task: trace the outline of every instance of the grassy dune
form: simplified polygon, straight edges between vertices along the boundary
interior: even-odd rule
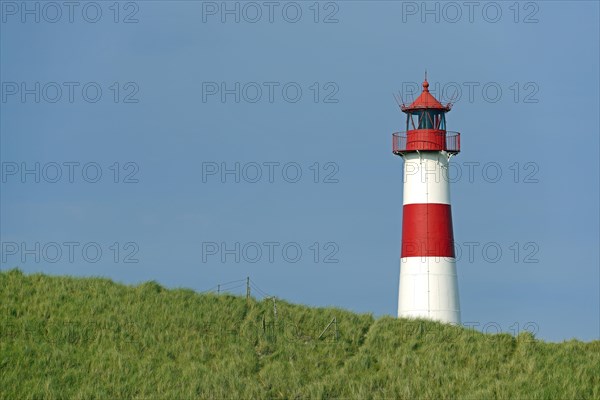
[[[485,335],[471,330],[424,321],[374,317],[332,308],[313,308],[277,301],[277,316],[270,300],[257,301],[228,295],[201,295],[189,290],[167,290],[152,281],[135,287],[120,285],[104,279],[24,275],[17,270],[0,273],[0,397],[4,399],[48,398],[113,399],[180,399],[203,398],[225,399],[268,398],[350,398],[431,399],[454,398],[477,399],[600,399],[600,340],[588,343],[573,341],[557,344],[540,342],[527,333],[514,337],[507,334]]]

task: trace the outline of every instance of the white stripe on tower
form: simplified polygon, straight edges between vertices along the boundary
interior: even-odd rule
[[[456,267],[453,238],[448,175],[448,154],[444,151],[426,151],[404,153],[404,182],[402,246],[398,312],[398,317],[424,318],[459,324],[460,316]]]

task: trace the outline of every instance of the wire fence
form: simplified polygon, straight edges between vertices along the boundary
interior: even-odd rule
[[[202,294],[209,293],[222,294],[220,293],[239,294],[244,294],[244,293],[252,295],[254,297],[258,297],[264,299],[273,298],[274,296],[268,293],[262,289],[251,279],[248,277],[246,278],[217,284],[209,289],[200,292],[198,292]]]

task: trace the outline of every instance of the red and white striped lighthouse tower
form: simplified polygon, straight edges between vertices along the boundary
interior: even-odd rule
[[[446,131],[445,114],[451,110],[451,104],[443,105],[429,92],[429,84],[425,76],[422,93],[409,107],[401,103],[401,110],[407,114],[406,131],[393,134],[393,153],[404,158],[404,169],[403,214],[398,313],[398,317],[425,318],[450,323],[460,324],[460,311],[451,212],[448,172],[449,159],[460,151],[460,133]]]

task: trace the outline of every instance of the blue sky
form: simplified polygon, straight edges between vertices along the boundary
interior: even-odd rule
[[[600,335],[599,216],[599,6],[593,1],[560,2],[477,3],[471,11],[461,3],[432,3],[379,1],[274,2],[271,10],[261,3],[228,2],[229,15],[221,2],[163,1],[77,3],[71,13],[35,2],[25,2],[34,14],[27,14],[21,2],[1,2],[1,202],[2,270],[18,266],[25,271],[107,277],[130,284],[153,279],[168,287],[189,287],[200,291],[248,276],[265,292],[297,303],[340,307],[376,315],[396,314],[402,208],[402,160],[391,153],[391,133],[403,129],[404,119],[391,94],[399,92],[410,102],[410,88],[421,83],[426,68],[434,96],[460,94],[447,118],[448,129],[461,132],[462,153],[453,159],[452,201],[455,239],[462,255],[458,261],[462,321],[489,331],[535,330],[538,337],[555,341],[572,338],[592,341]]]

